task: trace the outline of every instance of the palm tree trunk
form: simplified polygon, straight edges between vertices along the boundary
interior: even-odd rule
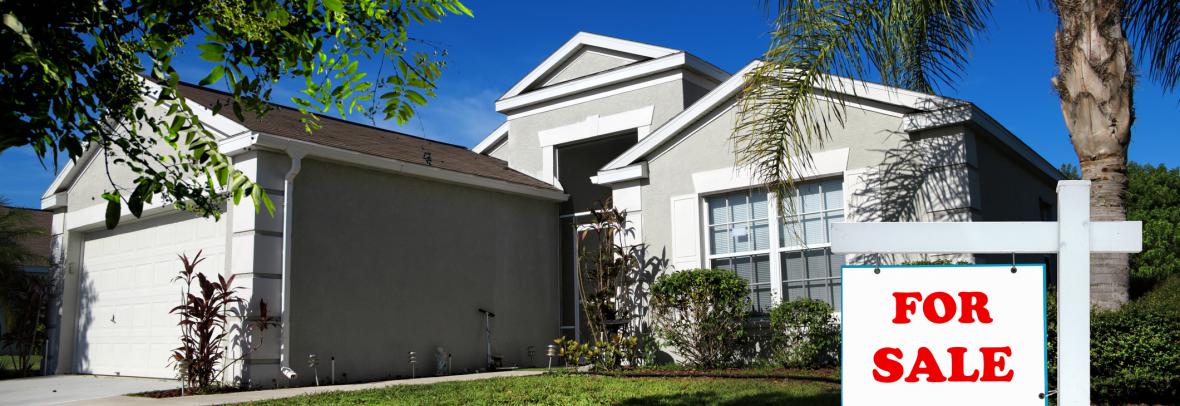
[[[1059,23],[1055,37],[1056,55],[1059,73],[1052,81],[1060,97],[1063,116],[1080,163],[1082,178],[1091,180],[1091,219],[1095,221],[1123,221],[1126,217],[1124,198],[1127,185],[1126,167],[1130,130],[1134,118],[1132,96],[1134,81],[1131,52],[1122,25],[1123,2],[1106,0],[1056,1]],[[1091,254],[1091,303],[1101,308],[1117,308],[1128,300],[1129,272],[1129,256],[1125,254]],[[1061,270],[1061,277],[1068,278],[1071,270]]]

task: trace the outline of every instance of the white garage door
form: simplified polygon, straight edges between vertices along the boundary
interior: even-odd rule
[[[115,229],[89,233],[84,238],[78,323],[79,331],[77,346],[78,373],[173,378],[177,375],[168,362],[169,354],[179,343],[178,317],[168,312],[179,303],[182,281],[172,281],[182,267],[178,255],[183,253],[193,258],[202,249],[205,260],[196,269],[208,275],[218,275],[225,267],[225,224],[185,214],[174,214],[119,226]]]

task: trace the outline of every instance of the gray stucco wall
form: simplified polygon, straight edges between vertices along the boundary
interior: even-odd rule
[[[581,103],[549,111],[529,115],[509,120],[509,134],[504,145],[498,148],[492,156],[508,161],[511,168],[537,177],[542,168],[542,158],[538,135],[541,131],[581,122],[593,115],[605,116],[642,108],[648,106],[653,106],[652,128],[656,128],[684,109],[684,82],[680,79]],[[594,91],[601,92],[630,85],[637,82],[628,82]],[[651,76],[642,80],[652,80]]]
[[[311,160],[306,160],[295,184],[293,234],[291,358],[303,384],[311,383],[312,372],[305,361],[309,353],[317,353],[324,362],[335,355],[337,372],[354,382],[410,374],[406,352],[417,351],[417,375],[433,374],[435,346],[442,346],[453,355],[453,372],[485,367],[484,321],[477,309],[482,307],[497,313],[492,323],[495,352],[503,353],[505,365],[528,366],[527,346],[535,346],[537,366],[542,363],[545,345],[558,335],[559,296],[557,203]],[[326,374],[326,363],[319,370]]]
[[[671,252],[671,240],[670,197],[695,193],[692,173],[736,166],[736,157],[731,139],[736,116],[732,100],[708,114],[652,154],[648,162],[649,175],[641,189],[643,238],[655,253],[667,248]],[[879,165],[885,158],[887,151],[897,148],[909,137],[900,131],[901,118],[849,107],[846,112],[844,127],[831,126],[831,139],[824,142],[823,150],[849,148],[848,165],[849,170]]]
[[[582,77],[623,66],[632,63],[638,60],[633,56],[621,54],[617,52],[595,47],[588,47],[559,67],[553,75],[542,82],[542,86],[546,86]]]

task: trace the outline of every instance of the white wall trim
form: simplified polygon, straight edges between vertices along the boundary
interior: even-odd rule
[[[678,50],[585,32],[579,32],[550,55],[505,93],[499,100],[506,99],[523,93],[528,87],[549,76],[551,72],[571,57],[577,54],[578,50],[586,46],[592,46],[648,58],[658,58],[678,52]]]
[[[538,131],[539,142],[542,147],[559,145],[623,131],[651,125],[654,111],[654,106],[649,105],[644,107],[605,116],[593,115],[587,117],[583,121],[559,127]]]
[[[40,205],[42,210],[52,210],[60,208],[64,208],[68,206],[68,192],[58,192],[42,198]]]
[[[597,175],[591,177],[592,184],[605,185],[634,180],[646,178],[648,175],[648,167],[646,162],[640,162],[633,165],[608,171],[599,171]]]
[[[492,147],[496,146],[507,137],[509,130],[509,122],[505,121],[470,150],[480,154],[491,152]]]
[[[87,231],[105,227],[105,216],[107,204],[103,203],[94,205],[81,209],[65,213],[65,223],[67,231]],[[163,195],[156,194],[153,198],[151,203],[145,203],[139,219],[124,209],[119,220],[119,224],[124,224],[128,222],[142,220],[163,213],[177,211],[171,203],[166,203]]]
[[[622,82],[665,71],[680,68],[688,68],[721,80],[730,77],[727,73],[701,59],[686,53],[680,52],[643,62],[639,62],[616,69],[564,82],[526,93],[499,99],[495,104],[496,111],[503,112],[520,109],[524,107],[542,102],[572,95],[596,88]]]
[[[604,98],[645,88],[675,81],[680,80],[685,76],[683,72],[676,71],[660,75],[655,75],[650,79],[606,91],[602,91],[570,99],[563,99],[559,102],[536,106],[530,109],[507,115],[507,120],[511,121],[520,118],[555,110]]]
[[[674,135],[689,125],[702,115],[712,110],[736,94],[744,82],[744,78],[747,73],[759,64],[759,62],[752,62],[686,109],[661,126],[651,134],[602,168],[604,170],[617,169],[631,164],[669,139]]]
[[[692,177],[695,193],[700,194],[706,194],[761,186],[764,182],[757,177],[748,167],[729,167],[718,169],[693,173]],[[847,168],[848,148],[812,153],[812,166],[801,166],[794,172],[800,181],[843,174]]]

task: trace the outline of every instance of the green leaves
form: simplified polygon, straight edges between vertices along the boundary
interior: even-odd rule
[[[225,56],[226,48],[220,44],[214,43],[202,43],[197,46],[201,52],[199,56],[203,60],[211,62],[218,63],[225,61]]]
[[[101,197],[108,202],[105,212],[105,225],[107,229],[113,229],[118,225],[121,214],[121,198],[119,192],[115,191],[102,194]]]
[[[266,115],[273,85],[281,80],[304,79],[307,88],[294,99],[306,115],[301,119],[309,133],[318,128],[315,112],[394,117],[404,123],[433,96],[447,53],[428,42],[411,39],[415,21],[436,22],[448,15],[472,15],[461,2],[452,0],[417,0],[401,3],[372,0],[332,0],[289,3],[272,1],[238,2],[216,0],[178,4],[149,0],[130,3],[65,0],[53,6],[70,12],[44,14],[45,5],[35,0],[4,0],[0,5],[0,35],[12,43],[10,52],[0,53],[0,129],[0,151],[14,145],[29,145],[46,160],[64,150],[72,160],[82,157],[88,147],[103,151],[109,168],[124,166],[129,178],[111,179],[111,193],[106,194],[109,228],[116,225],[124,207],[138,217],[153,198],[201,215],[217,217],[229,200],[253,199],[256,211],[275,211],[263,188],[234,168],[230,159],[217,149],[217,140],[183,99],[181,80],[224,88],[230,95],[219,103],[238,117]],[[207,70],[202,77],[182,77],[173,66],[173,58],[192,41]],[[151,85],[143,80],[144,73],[151,75]]]
[[[223,65],[215,65],[211,70],[209,74],[199,82],[199,85],[205,86],[216,82],[221,79],[224,75],[225,71]]]

